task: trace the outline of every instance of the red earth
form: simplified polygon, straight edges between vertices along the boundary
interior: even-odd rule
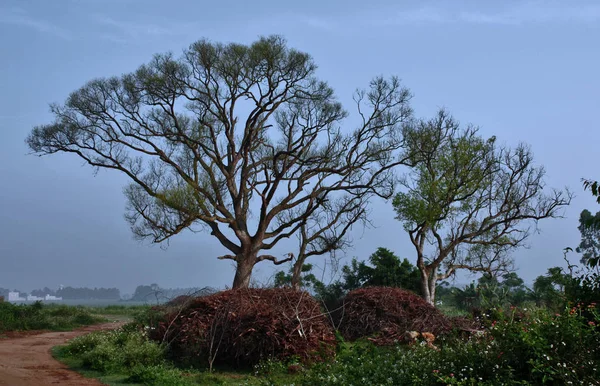
[[[103,385],[99,381],[87,378],[69,369],[63,364],[53,358],[51,354],[52,347],[64,344],[70,339],[90,332],[117,328],[124,323],[118,322],[89,326],[69,332],[34,332],[30,331],[24,332],[14,332],[6,333],[4,338],[0,338],[0,386],[26,386],[59,385],[88,386]]]

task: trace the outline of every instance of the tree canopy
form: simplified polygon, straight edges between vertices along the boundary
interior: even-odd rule
[[[71,94],[63,105],[51,105],[54,123],[35,127],[26,141],[35,154],[44,155],[62,152],[75,154],[94,168],[116,170],[126,175],[132,183],[124,189],[128,203],[126,216],[134,235],[159,243],[187,229],[206,229],[230,252],[219,258],[234,260],[237,266],[233,287],[247,287],[255,264],[266,259],[278,264],[290,259],[281,260],[268,253],[277,243],[295,234],[320,212],[334,217],[339,213],[362,214],[370,196],[392,197],[394,187],[393,168],[408,161],[397,156],[403,144],[402,130],[413,115],[409,105],[410,94],[397,78],[375,78],[366,90],[358,90],[354,97],[359,120],[356,128],[342,128],[347,114],[329,85],[315,76],[316,65],[308,54],[289,48],[281,36],[262,37],[250,45],[213,43],[203,39],[194,43],[177,59],[171,54],[160,54],[134,72],[120,76],[93,80]],[[308,243],[312,245],[325,238],[318,238]]]
[[[343,267],[344,288],[349,291],[355,289],[368,286],[386,286],[404,288],[415,292],[419,292],[420,275],[418,269],[406,259],[402,260],[391,251],[381,247],[368,257],[368,264],[364,261],[359,262],[356,258],[352,259],[351,264]]]
[[[542,219],[560,216],[560,209],[570,203],[571,193],[562,191],[545,189],[544,169],[534,165],[531,150],[526,145],[520,145],[513,149],[497,146],[495,137],[485,139],[478,134],[477,128],[470,126],[463,129],[446,111],[440,111],[435,118],[418,122],[405,131],[406,151],[414,165],[404,179],[403,190],[396,194],[393,201],[398,220],[402,221],[417,254],[416,264],[421,273],[421,284],[423,296],[430,302],[434,303],[436,282],[449,277],[458,269],[466,269],[483,272],[506,271],[510,264],[510,250],[523,244],[530,233],[531,225]]]
[[[583,210],[580,215],[578,229],[581,235],[581,240],[576,250],[577,252],[582,254],[581,263],[594,267],[598,264],[598,260],[600,256],[600,227],[594,224],[600,224],[600,212],[597,212],[594,216],[589,210]]]

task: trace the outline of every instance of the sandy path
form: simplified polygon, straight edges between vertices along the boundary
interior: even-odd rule
[[[63,344],[70,339],[93,331],[117,328],[124,323],[117,322],[90,326],[67,332],[46,332],[38,334],[22,334],[16,333],[17,337],[10,337],[6,339],[0,339],[0,386],[9,386],[75,385],[81,386],[103,385],[98,381],[86,378],[73,371],[67,369],[67,367],[53,358],[50,351],[52,347]]]

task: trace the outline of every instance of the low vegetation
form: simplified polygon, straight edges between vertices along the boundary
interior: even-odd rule
[[[75,368],[92,370],[101,376],[118,374],[121,383],[153,385],[182,385],[205,384],[240,385],[342,385],[359,384],[382,385],[489,385],[600,384],[600,331],[597,325],[600,319],[596,304],[573,306],[555,314],[545,309],[492,309],[480,319],[486,330],[464,339],[457,335],[440,338],[435,348],[418,341],[411,345],[377,346],[365,339],[352,342],[339,340],[335,359],[304,365],[296,358],[263,360],[258,365],[235,372],[222,365],[214,372],[207,371],[206,367],[178,367],[167,354],[169,346],[151,340],[145,330],[134,322],[117,331],[92,333],[75,339],[54,353]]]
[[[74,307],[62,305],[45,305],[40,302],[36,302],[28,305],[18,305],[7,302],[0,302],[0,333],[11,331],[40,330],[48,330],[63,331],[72,329],[81,326],[98,323],[107,320],[89,309],[82,307]]]
[[[600,385],[600,276],[597,265],[584,261],[581,270],[552,268],[528,289],[514,272],[497,277],[484,275],[477,284],[460,290],[441,287],[440,297],[451,301],[444,306],[446,313],[410,291],[385,286],[351,289],[354,283],[374,282],[370,276],[379,273],[380,260],[370,259],[373,267],[344,270],[344,281],[325,286],[314,278],[300,281],[310,284],[315,296],[286,287],[287,274],[279,274],[282,288],[231,290],[199,297],[181,296],[165,305],[139,310],[133,322],[116,331],[94,333],[72,340],[54,354],[70,366],[111,384],[178,385],[357,385]],[[386,266],[399,266],[393,280],[410,277],[411,269],[386,252]],[[447,315],[456,311],[457,307],[465,316],[458,318]],[[310,268],[301,271],[310,276]]]

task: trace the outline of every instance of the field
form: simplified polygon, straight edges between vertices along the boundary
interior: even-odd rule
[[[150,314],[139,313],[135,321],[115,331],[94,333],[74,339],[65,346],[54,348],[53,355],[73,369],[110,385],[342,385],[360,384],[377,385],[480,385],[599,384],[600,332],[596,325],[600,320],[595,305],[568,307],[563,312],[555,313],[543,308],[494,308],[482,318],[482,331],[470,336],[452,334],[437,338],[433,346],[420,339],[413,344],[399,343],[385,346],[377,346],[366,337],[349,343],[338,335],[335,356],[323,361],[305,363],[298,358],[276,359],[264,359],[255,365],[238,367],[219,365],[210,370],[207,362],[184,363],[173,356],[169,347],[149,337],[153,322],[143,319]]]
[[[0,303],[0,351],[11,357],[0,376],[31,372],[27,361],[34,360],[44,364],[44,374],[72,377],[52,361],[47,352],[52,346],[52,356],[76,372],[109,385],[245,385],[256,386],[279,385],[322,385],[326,386],[360,384],[382,385],[479,385],[600,384],[600,315],[594,302],[569,305],[558,311],[543,307],[493,307],[471,319],[465,312],[446,306],[440,311],[426,306],[421,299],[401,290],[369,288],[355,292],[369,299],[370,310],[345,305],[348,319],[354,312],[383,315],[390,302],[398,301],[406,312],[416,312],[422,318],[425,312],[435,312],[425,317],[433,322],[441,318],[468,320],[481,326],[475,331],[467,333],[460,329],[428,339],[425,334],[410,341],[386,329],[349,340],[344,339],[344,324],[335,333],[334,352],[323,351],[316,356],[269,356],[254,350],[267,342],[268,334],[283,334],[271,342],[284,342],[287,329],[264,330],[266,325],[277,325],[284,310],[277,308],[275,297],[264,303],[257,303],[260,296],[279,296],[284,307],[289,303],[297,310],[302,310],[301,302],[311,305],[313,300],[295,292],[281,294],[281,289],[259,290],[249,293],[255,308],[241,305],[225,319],[219,319],[217,312],[210,328],[220,327],[218,346],[213,355],[213,345],[206,356],[202,344],[192,351],[181,350],[187,344],[184,319],[193,322],[197,316],[212,311],[199,308],[210,304],[217,310],[232,309],[235,298],[246,299],[241,293],[227,291],[183,304],[151,308],[147,305],[118,305],[75,306],[35,303],[27,305]],[[249,334],[247,341],[229,340],[223,334],[236,334],[236,323],[240,323],[241,331],[263,331]],[[246,353],[253,360],[227,364],[228,352]],[[157,335],[162,322],[170,320],[168,314],[176,317],[169,324],[175,335]],[[70,331],[69,335],[50,333],[38,334],[37,330]],[[301,325],[309,326],[311,317],[297,315]],[[112,322],[82,331],[81,326]],[[374,300],[383,293],[387,293],[379,303]],[[243,342],[237,349],[227,345]],[[397,293],[396,301],[389,297]],[[291,300],[295,293],[299,300]]]

